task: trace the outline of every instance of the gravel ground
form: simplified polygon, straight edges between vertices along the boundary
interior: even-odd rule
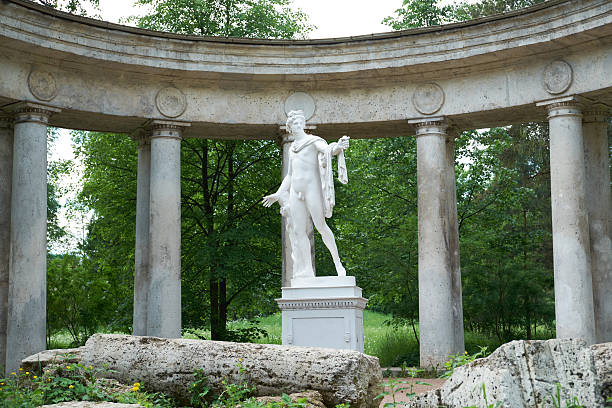
[[[403,378],[397,378],[396,381],[406,381],[406,384],[399,384],[397,388],[409,388],[407,390],[396,392],[395,397],[396,402],[404,402],[410,400],[405,394],[410,392],[410,386],[413,385],[412,392],[419,394],[424,393],[430,390],[440,388],[446,380],[444,379],[437,379]],[[384,404],[393,402],[393,399],[391,395],[387,395],[381,400],[380,408],[384,407]],[[415,384],[419,381],[427,383],[432,385],[427,385]],[[385,383],[390,379],[385,378]],[[387,387],[384,391],[390,391]]]

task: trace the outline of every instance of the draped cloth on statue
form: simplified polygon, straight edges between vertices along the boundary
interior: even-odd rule
[[[319,169],[323,200],[325,217],[330,218],[333,212],[333,208],[335,204],[335,194],[333,178],[332,157],[333,153],[338,143],[332,143],[327,146],[324,152],[318,152]],[[313,135],[307,135],[308,137],[300,141],[294,141],[290,149],[295,153],[297,153],[306,147],[320,140],[326,143],[324,139]],[[348,184],[348,178],[344,154],[342,149],[338,155],[338,178],[341,183]]]

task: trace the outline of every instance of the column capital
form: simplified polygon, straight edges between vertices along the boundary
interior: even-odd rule
[[[4,128],[4,129],[8,128],[9,129],[13,127],[13,116],[6,113],[4,113],[0,111],[0,129]]]
[[[555,117],[569,116],[582,117],[582,108],[587,100],[579,95],[570,95],[565,97],[549,99],[544,101],[536,102],[536,107],[545,107],[548,112],[548,119]]]
[[[447,137],[447,129],[449,126],[449,124],[445,117],[441,116],[442,117],[432,117],[409,119],[408,123],[413,125],[416,131],[415,137],[426,135],[431,135],[435,134]]]
[[[600,122],[606,122],[610,116],[611,108],[607,105],[603,103],[598,102],[587,106],[584,110],[583,122],[587,123]]]
[[[47,125],[48,123],[49,117],[55,113],[61,112],[61,109],[46,105],[25,101],[14,103],[3,108],[4,111],[12,113],[14,118],[14,123],[31,122],[38,122]]]
[[[170,138],[182,140],[182,135],[184,128],[191,126],[191,123],[187,122],[178,121],[158,120],[151,120],[145,124],[145,127],[148,131],[148,136],[150,139],[157,138]]]
[[[150,137],[149,133],[146,129],[141,127],[137,129],[130,134],[130,139],[136,142],[137,142],[139,148],[150,144]]]

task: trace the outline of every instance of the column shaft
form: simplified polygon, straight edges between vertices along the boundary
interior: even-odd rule
[[[173,125],[154,125],[151,137],[150,196],[149,248],[150,284],[148,296],[147,335],[169,338],[181,338],[181,254],[180,157],[181,128]]]
[[[612,214],[611,201],[609,155],[607,128],[607,111],[589,112],[585,114],[583,125],[586,175],[586,200],[588,212],[592,279],[593,285],[593,293],[596,341],[600,343],[612,341],[612,243],[610,233],[610,214]]]
[[[5,367],[6,359],[6,344],[8,304],[10,238],[11,208],[11,200],[13,140],[12,120],[8,117],[0,117],[0,367]]]
[[[282,258],[282,287],[290,287],[293,274],[293,262],[291,252],[291,244],[287,230],[287,221],[285,216],[282,216],[281,224]],[[284,179],[288,172],[289,164],[289,151],[292,140],[289,135],[285,135],[281,140],[282,167],[281,168],[281,181]]]
[[[22,359],[46,348],[46,247],[47,191],[46,177],[47,165],[47,123],[50,111],[26,103],[15,115],[14,133],[10,238],[11,252],[10,256],[6,367],[7,372],[17,370]]]
[[[460,261],[458,221],[456,185],[455,164],[455,134],[449,134],[446,140],[446,178],[447,206],[448,222],[447,226],[448,248],[450,260],[452,288],[453,310],[454,340],[454,347],[455,353],[461,353],[465,350],[462,299],[462,287]]]
[[[134,284],[133,335],[143,336],[147,335],[147,311],[148,307],[147,302],[150,285],[149,254],[150,182],[151,146],[147,136],[138,138],[138,162],[137,185],[136,216],[135,259]]]
[[[441,367],[450,355],[462,351],[457,349],[463,342],[463,333],[457,338],[457,332],[460,327],[455,318],[462,317],[462,311],[455,310],[462,301],[455,299],[457,282],[460,290],[460,277],[458,251],[458,238],[456,227],[456,210],[454,184],[450,179],[451,170],[449,160],[451,156],[447,148],[446,126],[441,122],[423,122],[417,125],[417,173],[418,195],[418,254],[420,361],[421,367]]]
[[[286,228],[286,217],[283,216],[281,222],[282,257],[282,287],[290,287],[293,276],[293,263],[290,238]],[[289,158],[291,143],[294,141],[290,134],[286,134],[281,139],[282,158],[281,181],[284,179],[288,172],[289,168]],[[315,250],[314,229],[312,222],[307,227],[311,250],[311,259],[313,270],[316,274]]]
[[[582,125],[582,116],[580,108],[573,102],[549,104],[551,190],[554,268],[556,329],[558,338],[583,338],[589,344],[593,344],[595,340],[594,316],[588,217],[585,199],[585,173]]]

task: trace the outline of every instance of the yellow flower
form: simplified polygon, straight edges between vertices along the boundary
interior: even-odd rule
[[[33,379],[37,379],[37,376],[33,376]]]
[[[16,373],[14,372],[12,372],[11,375],[16,375]]]
[[[73,389],[75,387],[73,385],[69,385],[69,389]]]
[[[66,366],[66,369],[70,370],[72,368],[70,366]]]
[[[466,356],[468,353],[466,350],[465,352]]]
[[[19,371],[23,371],[23,368],[19,368]]]
[[[132,385],[135,387],[139,387],[141,384],[138,382],[137,382]]]
[[[31,374],[27,371],[24,373],[27,375]]]
[[[51,382],[53,380],[50,378],[48,378],[48,382]]]
[[[93,369],[92,365],[89,365],[89,369]]]
[[[133,391],[135,392],[139,390],[139,387],[135,386],[132,388],[132,392]]]
[[[0,382],[0,385],[5,385],[5,383],[4,382]]]

